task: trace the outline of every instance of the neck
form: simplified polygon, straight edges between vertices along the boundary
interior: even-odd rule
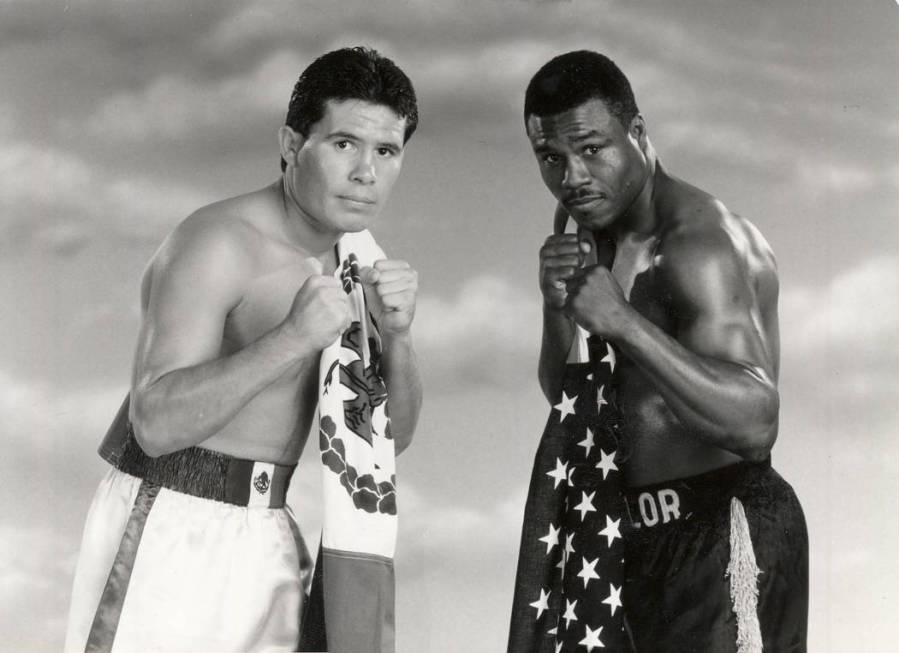
[[[314,256],[320,256],[329,254],[344,233],[324,228],[312,215],[305,211],[292,188],[286,175],[282,175],[281,179],[273,185],[281,203],[283,212],[284,232],[291,243],[296,247]]]

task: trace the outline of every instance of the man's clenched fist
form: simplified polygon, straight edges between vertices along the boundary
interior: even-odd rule
[[[366,266],[360,270],[360,277],[364,287],[369,309],[377,321],[381,331],[396,334],[408,332],[414,317],[415,305],[418,286],[418,274],[406,261],[383,259],[377,261],[371,266]]]

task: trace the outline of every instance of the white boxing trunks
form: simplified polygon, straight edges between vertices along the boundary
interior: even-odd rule
[[[65,646],[66,653],[89,651],[217,651],[296,651],[304,598],[311,578],[312,563],[295,520],[284,500],[293,467],[241,460],[196,447],[150,460],[129,436],[122,459],[101,481],[88,514],[75,576]]]

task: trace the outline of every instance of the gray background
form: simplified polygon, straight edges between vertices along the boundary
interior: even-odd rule
[[[893,0],[793,2],[397,2],[10,2],[0,2],[0,432],[4,449],[0,466],[0,649],[50,652],[60,648],[81,524],[103,465],[93,452],[126,389],[138,320],[138,283],[144,264],[169,228],[203,203],[265,185],[279,175],[276,137],[295,78],[314,56],[341,45],[369,44],[395,60],[414,79],[420,99],[421,125],[407,150],[403,175],[375,233],[390,254],[409,260],[421,272],[421,294],[415,330],[427,395],[416,443],[399,461],[401,500],[398,618],[400,650],[494,652],[504,647],[523,502],[534,449],[547,411],[535,378],[540,322],[535,253],[550,229],[553,201],[543,189],[521,122],[522,91],[533,72],[554,54],[581,47],[605,51],[629,74],[655,146],[670,171],[713,193],[762,228],[780,258],[783,355],[781,435],[773,459],[804,502],[811,535],[811,651],[888,651],[897,635],[896,517],[899,379],[897,375],[899,142],[899,8]],[[313,450],[302,463],[290,496],[314,545],[316,540],[318,476]]]

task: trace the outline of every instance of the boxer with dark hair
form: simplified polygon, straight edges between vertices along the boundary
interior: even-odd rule
[[[313,650],[389,652],[393,650],[393,555],[396,533],[394,454],[409,446],[420,408],[421,390],[410,332],[415,306],[418,275],[405,261],[388,259],[367,230],[376,221],[401,170],[406,143],[418,121],[415,94],[409,79],[393,62],[366,48],[348,48],[326,54],[309,65],[296,84],[286,122],[278,133],[282,172],[270,186],[201,208],[176,227],[150,261],[141,289],[142,321],[134,363],[131,392],[100,451],[112,466],[100,485],[88,515],[73,591],[65,651],[137,650],[200,651]],[[319,592],[306,601],[313,567],[295,519],[285,503],[289,481],[312,428],[321,451],[325,526],[316,577]],[[313,636],[300,644],[301,626]]]
[[[538,380],[553,409],[539,450],[526,511],[509,650],[515,651],[633,650],[654,652],[805,651],[808,590],[808,542],[803,512],[792,489],[771,467],[771,451],[778,434],[778,279],[773,253],[759,231],[747,220],[729,211],[720,200],[668,173],[654,149],[627,78],[609,58],[588,50],[556,56],[536,73],[526,90],[524,119],[543,181],[558,202],[554,232],[540,249],[540,284],[544,301],[544,325]],[[577,231],[564,233],[570,218]]]

